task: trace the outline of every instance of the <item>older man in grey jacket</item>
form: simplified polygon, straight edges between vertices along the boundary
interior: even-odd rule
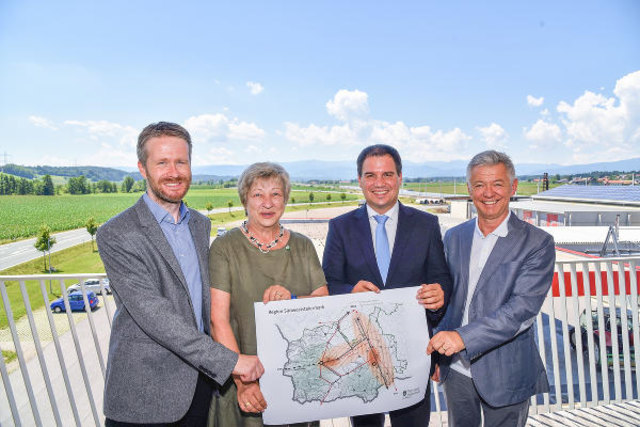
[[[448,410],[449,426],[479,427],[483,419],[486,426],[522,427],[526,424],[530,397],[549,390],[545,369],[536,346],[532,324],[539,312],[552,282],[555,257],[554,241],[551,235],[517,218],[509,209],[510,197],[516,193],[517,185],[513,163],[506,154],[494,151],[485,151],[475,156],[467,167],[467,183],[469,192],[478,213],[477,217],[449,230],[444,237],[445,253],[454,285],[449,307],[428,347],[428,352],[438,352],[440,356],[435,377],[443,381]]]
[[[135,205],[110,220],[98,230],[97,242],[115,298],[117,308],[113,321],[105,386],[104,410],[107,426],[152,425],[205,426],[214,382],[222,384],[233,374],[248,382],[260,377],[264,370],[257,357],[238,354],[215,342],[209,334],[210,298],[207,266],[210,229],[210,220],[181,202],[191,183],[191,137],[185,129],[174,123],[160,122],[146,127],[139,136],[137,149],[139,171],[147,181],[148,190]]]

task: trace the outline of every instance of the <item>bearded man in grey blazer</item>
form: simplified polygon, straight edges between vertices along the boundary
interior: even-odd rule
[[[137,147],[138,167],[147,184],[147,191],[134,206],[121,213],[99,228],[97,235],[98,246],[113,292],[117,308],[113,319],[104,394],[104,410],[107,426],[157,425],[162,426],[205,426],[214,383],[223,384],[232,373],[246,381],[255,381],[265,371],[256,356],[239,355],[213,340],[209,334],[210,316],[210,299],[208,269],[208,249],[211,223],[209,219],[187,207],[182,201],[191,184],[191,138],[186,129],[174,123],[161,122],[148,125],[139,135]]]
[[[486,426],[524,426],[527,420],[530,396],[549,390],[546,373],[535,342],[532,324],[539,312],[551,285],[554,270],[555,248],[553,239],[549,234],[530,224],[519,219],[509,209],[510,197],[515,194],[518,185],[513,164],[506,154],[494,151],[486,151],[474,156],[467,168],[467,184],[469,193],[477,210],[477,217],[449,230],[444,237],[445,254],[454,285],[448,308],[428,346],[428,352],[439,352],[440,356],[434,379],[443,381],[450,426],[476,427],[481,425],[481,411]]]

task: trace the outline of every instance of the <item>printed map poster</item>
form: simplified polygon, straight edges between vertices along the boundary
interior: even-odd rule
[[[417,287],[382,290],[379,294],[370,292],[262,303],[255,303],[255,309],[258,355],[265,368],[265,373],[260,380],[260,387],[268,406],[263,415],[264,424],[284,424],[391,411],[415,404],[424,397],[429,378],[430,356],[425,355],[429,337],[424,308],[416,300]]]

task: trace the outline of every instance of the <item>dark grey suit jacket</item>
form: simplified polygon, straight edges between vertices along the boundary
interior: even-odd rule
[[[199,371],[221,384],[229,377],[237,361],[238,354],[213,341],[209,334],[210,298],[208,267],[208,252],[211,221],[192,209],[189,224],[198,256],[202,282],[204,334],[198,330],[187,285],[179,264],[159,225],[144,201],[141,197],[136,204],[110,220],[99,228],[97,235],[98,246],[115,298],[117,309],[113,319],[104,394],[104,415],[113,420],[134,423],[169,423],[180,419],[187,411],[192,401]]]
[[[475,227],[475,218],[447,231],[444,239],[445,253],[454,283],[452,296],[446,313],[436,330],[458,330],[467,348],[459,354],[471,364],[471,371],[475,387],[482,398],[492,406],[500,407],[522,402],[531,396],[549,389],[545,370],[535,342],[532,321],[539,312],[551,285],[554,271],[555,248],[552,236],[538,228],[519,219],[513,212],[508,222],[508,235],[498,239],[482,271],[469,306],[469,324],[460,327],[467,298],[470,256]],[[440,376],[444,382],[448,374],[451,358],[440,356]]]

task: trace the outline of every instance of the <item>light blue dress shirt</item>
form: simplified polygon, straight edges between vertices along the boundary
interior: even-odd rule
[[[175,222],[173,216],[167,211],[155,202],[145,193],[143,198],[162,230],[174,254],[178,261],[187,284],[192,303],[192,305],[199,330],[203,333],[204,329],[202,311],[202,281],[196,249],[189,227],[190,211],[182,202],[180,206],[179,217],[178,222]]]

